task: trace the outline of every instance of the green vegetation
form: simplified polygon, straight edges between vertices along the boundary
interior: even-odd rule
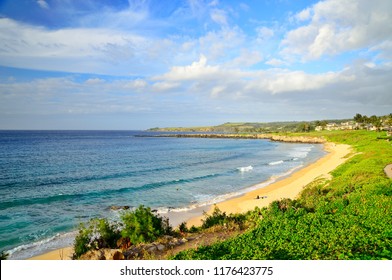
[[[339,119],[307,121],[258,122],[230,122],[215,126],[195,127],[178,127],[158,128],[160,127],[151,128],[150,131],[184,132],[206,132],[241,133],[258,133],[303,132],[309,132],[314,131],[316,127],[326,127],[328,123],[334,123],[339,124],[354,121],[361,124],[364,128],[367,125],[374,125],[378,130],[384,127],[392,127],[392,114],[381,116],[376,116],[374,115],[370,117],[358,113],[351,119]]]
[[[121,222],[114,222],[110,223],[105,219],[92,219],[86,224],[80,224],[79,228],[79,232],[74,241],[74,252],[73,259],[78,259],[90,250],[97,250],[105,248],[118,248],[125,251],[134,245],[150,243],[158,240],[163,236],[182,237],[189,233],[201,233],[204,231],[216,232],[223,231],[239,232],[254,227],[260,218],[260,209],[241,214],[234,214],[228,215],[216,208],[211,215],[204,214],[205,218],[201,226],[199,227],[192,226],[189,230],[184,222],[179,225],[178,229],[174,230],[169,226],[169,221],[153,213],[150,208],[141,205],[133,211],[126,211],[121,214]]]
[[[153,128],[149,130],[154,131],[182,132],[213,132],[236,133],[260,133],[283,132],[290,132],[301,131],[305,127],[314,130],[315,124],[317,122],[296,122],[292,121],[290,122],[279,122],[257,123],[227,123],[215,126],[199,127],[180,127],[158,128]]]
[[[132,244],[138,244],[144,242],[150,242],[165,234],[169,234],[171,231],[168,221],[158,216],[153,214],[150,208],[141,205],[135,211],[125,211],[121,216],[121,223],[117,222],[110,222],[106,219],[92,219],[86,224],[80,223],[78,233],[74,242],[74,253],[73,258],[77,259],[90,250],[97,250],[103,248],[117,248],[121,237]]]
[[[212,228],[216,226],[223,226],[227,228],[242,230],[252,228],[256,225],[260,218],[261,212],[260,208],[255,208],[255,210],[244,213],[240,213],[227,215],[226,213],[221,211],[218,207],[215,206],[213,211],[211,215],[204,213],[204,217],[205,217],[202,221],[201,230]]]
[[[356,154],[344,164],[333,172],[333,179],[329,181],[323,179],[317,180],[307,186],[297,200],[286,199],[274,202],[268,207],[261,210],[262,218],[255,228],[243,234],[225,241],[181,252],[172,258],[177,259],[392,259],[392,180],[385,176],[383,169],[386,165],[392,162],[392,146],[389,141],[377,139],[377,133],[364,131],[336,132],[323,133],[324,137],[333,142],[349,144],[354,147]]]
[[[78,234],[75,239],[74,244],[74,253],[73,258],[76,259],[82,255],[90,250],[96,249],[107,248],[115,248],[117,244],[117,240],[121,237],[119,228],[117,224],[113,224],[109,223],[107,219],[91,219],[88,225],[80,224]]]
[[[150,208],[146,208],[143,206],[139,206],[135,211],[131,212],[126,212],[122,214],[121,218],[123,222],[123,228],[121,232],[122,237],[127,238],[134,244],[144,243],[147,242],[151,242],[155,240],[162,235],[171,233],[171,228],[169,225],[168,220],[164,220],[160,217],[152,213]]]

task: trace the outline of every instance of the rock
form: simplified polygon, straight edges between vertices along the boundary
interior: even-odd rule
[[[244,139],[269,139],[273,141],[287,142],[300,143],[326,143],[325,139],[319,137],[299,136],[287,136],[283,135],[265,134],[176,134],[172,135],[161,135],[161,137],[177,137],[182,138],[180,137],[187,138],[221,138]]]
[[[113,254],[113,258],[111,259],[116,260],[124,260],[125,258],[122,252],[118,251]]]
[[[122,260],[124,259],[124,255],[119,250],[115,249],[99,249],[101,250],[96,250],[90,251],[86,253],[79,258],[81,260]]]
[[[122,260],[124,259],[124,255],[119,250],[115,249],[104,249],[104,255],[106,260]]]
[[[130,209],[130,206],[117,206],[113,205],[115,206],[110,206],[110,210],[116,211],[119,210],[126,210]]]
[[[168,235],[164,235],[162,238],[167,241],[169,241],[175,239],[173,236]]]
[[[154,252],[158,249],[157,246],[153,245],[149,246],[144,247],[145,250],[150,253]]]
[[[156,246],[159,251],[161,251],[165,250],[166,246],[162,244],[159,244]]]
[[[104,253],[100,250],[91,250],[81,256],[80,256],[79,260],[104,260],[105,258]]]
[[[123,250],[123,251],[126,250],[131,247],[132,244],[127,236],[126,238],[121,237],[117,242],[117,247]]]
[[[138,257],[142,255],[142,248],[140,247],[133,247],[128,250],[124,252],[123,253],[124,257],[126,258],[124,259],[133,259]]]

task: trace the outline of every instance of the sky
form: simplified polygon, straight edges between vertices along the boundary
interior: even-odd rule
[[[0,129],[147,129],[152,127],[216,125],[227,122],[302,121],[351,118],[357,113],[365,115],[385,115],[392,112],[392,0],[327,0],[323,1],[299,0],[181,0],[0,0]]]

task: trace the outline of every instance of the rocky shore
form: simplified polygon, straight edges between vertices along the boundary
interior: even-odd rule
[[[164,135],[159,135],[159,137],[166,137],[189,138],[217,138],[240,139],[268,139],[272,141],[284,142],[295,143],[300,143],[321,144],[326,142],[326,140],[320,137],[300,136],[291,136],[271,134],[166,134]]]

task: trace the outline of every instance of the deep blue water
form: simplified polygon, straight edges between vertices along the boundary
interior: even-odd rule
[[[25,258],[44,250],[46,244],[53,243],[61,247],[63,238],[69,232],[73,232],[79,223],[86,221],[93,217],[117,217],[115,211],[110,210],[110,206],[137,206],[142,204],[158,210],[163,213],[171,209],[184,211],[195,205],[211,204],[217,201],[245,191],[255,184],[269,180],[272,176],[277,177],[286,175],[292,170],[315,160],[324,154],[321,145],[279,143],[266,140],[135,137],[137,135],[156,135],[157,133],[134,131],[0,131],[0,250],[9,250],[12,258]]]

